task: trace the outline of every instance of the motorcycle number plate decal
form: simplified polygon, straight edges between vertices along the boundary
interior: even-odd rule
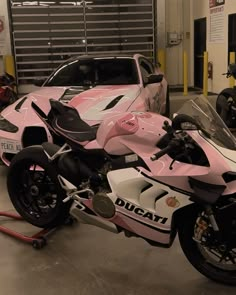
[[[129,155],[125,156],[125,162],[128,163],[138,161],[138,156],[135,154],[131,154],[133,155]]]
[[[22,148],[21,142],[19,141],[10,140],[4,139],[0,139],[0,148],[2,152],[11,153],[15,154],[19,152]]]

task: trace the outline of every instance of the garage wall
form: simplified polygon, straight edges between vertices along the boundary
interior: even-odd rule
[[[3,66],[3,55],[7,54],[11,54],[11,46],[9,28],[8,12],[7,7],[7,0],[0,0],[0,16],[4,16],[5,23],[4,26],[5,29],[4,34],[4,40],[0,40],[0,74],[2,74],[4,69]]]
[[[183,83],[182,75],[183,71],[182,65],[183,63],[182,54],[184,49],[187,50],[189,62],[189,85],[193,86],[193,20],[198,18],[207,17],[207,32],[208,30],[207,39],[209,36],[209,0],[165,0],[165,25],[162,27],[167,31],[162,34],[166,37],[168,31],[182,32],[183,40],[180,45],[171,47],[166,47],[166,73],[168,80],[171,85],[177,85]],[[236,13],[236,9],[235,0],[226,0],[224,7],[225,18],[224,33],[225,31],[224,37],[225,39],[223,43],[214,44],[207,42],[207,49],[209,53],[209,61],[212,61],[214,66],[213,73],[213,81],[209,80],[209,91],[218,92],[222,89],[228,86],[229,82],[225,77],[220,74],[227,69],[228,32],[228,14]],[[1,48],[4,48],[4,54],[11,54],[11,48],[8,21],[7,0],[0,0],[0,15],[5,16],[6,30],[6,36],[5,41],[0,43]],[[0,53],[0,74],[3,70],[3,59]],[[166,45],[166,40],[164,40],[164,44]],[[160,0],[154,0],[158,2]]]
[[[226,77],[221,75],[223,71],[224,73],[227,69],[228,63],[228,15],[236,12],[236,0],[226,0],[224,7],[224,38],[223,42],[219,43],[209,43],[210,16],[209,1],[204,0],[200,0],[196,1],[192,0],[193,19],[198,19],[203,17],[207,17],[207,49],[209,56],[209,61],[213,61],[213,80],[209,80],[209,91],[219,93],[223,88],[228,87],[229,83],[228,79],[224,78]]]
[[[194,10],[191,7],[193,0],[155,0],[158,7],[158,2],[160,2],[162,6],[165,6],[165,9],[161,8],[160,16],[162,17],[161,22],[161,27],[158,19],[157,23],[160,28],[160,34],[163,40],[160,44],[162,48],[166,50],[166,73],[168,80],[171,85],[178,85],[184,83],[182,78],[183,74],[183,50],[187,50],[189,58],[189,84],[193,86],[193,62],[192,64],[193,57],[192,42],[190,41],[193,36],[190,19],[192,19],[191,12]],[[166,47],[167,36],[167,32],[177,32],[181,34],[183,41],[179,45],[170,47]],[[0,0],[0,14],[5,16],[6,22],[8,24],[7,0]],[[6,50],[6,54],[11,54],[11,49],[9,29],[7,25],[7,35],[5,45]],[[0,72],[3,68],[2,63],[2,58],[0,55]],[[204,5],[206,1],[202,0],[202,5]],[[201,7],[197,4],[197,8]],[[161,14],[164,12],[164,15]],[[159,38],[158,43],[159,45]]]
[[[193,36],[191,28],[191,24],[190,20],[192,16],[191,15],[191,1],[187,0],[164,0],[165,4],[165,36],[164,47],[166,54],[166,74],[168,81],[171,85],[183,85],[183,53],[184,49],[188,54],[189,66],[189,84],[192,85],[193,81],[191,72],[192,62],[192,44],[190,40]],[[168,33],[177,33],[177,37],[178,39],[177,44],[170,45],[168,41]],[[159,10],[159,2],[163,2],[161,0],[157,0],[157,10]],[[160,46],[163,48],[163,39]],[[158,26],[161,24],[158,22]],[[159,46],[159,39],[158,44]]]

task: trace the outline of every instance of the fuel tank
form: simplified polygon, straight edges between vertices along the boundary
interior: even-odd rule
[[[98,129],[97,138],[97,142],[109,155],[126,155],[126,162],[135,162],[139,157],[143,160],[148,170],[142,165],[138,168],[145,171],[143,172],[152,177],[160,177],[179,176],[183,177],[186,186],[187,177],[193,175],[205,175],[209,173],[209,167],[194,165],[185,162],[175,161],[171,170],[170,166],[173,160],[168,154],[165,155],[155,162],[150,159],[152,155],[160,151],[160,149],[157,145],[166,133],[163,129],[164,122],[167,121],[171,124],[171,120],[161,115],[150,112],[131,112],[118,115],[105,119]],[[201,136],[199,134],[196,140],[200,140]],[[172,178],[170,182],[174,182]]]
[[[103,121],[98,130],[97,137],[97,141],[100,146],[103,147],[106,152],[112,155],[121,155],[128,154],[134,152],[129,147],[129,142],[138,145],[140,149],[144,152],[150,153],[156,148],[156,144],[160,139],[166,132],[162,129],[163,123],[166,119],[170,123],[172,122],[168,119],[158,114],[149,112],[130,112],[113,116],[108,118]]]

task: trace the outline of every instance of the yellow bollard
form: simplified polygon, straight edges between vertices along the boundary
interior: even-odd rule
[[[5,70],[4,68],[5,72],[6,72],[14,77],[15,77],[15,72],[14,59],[12,55],[6,55],[4,59],[4,66]]]
[[[187,55],[186,51],[184,51],[183,56],[183,74],[184,90],[183,95],[186,96],[188,95],[188,62]]]
[[[204,58],[203,73],[203,94],[206,98],[208,95],[208,52],[205,51],[204,54]]]
[[[166,67],[166,61],[165,50],[163,49],[158,49],[158,53],[157,55],[158,61],[161,65],[161,67],[160,68],[163,73],[165,73]]]
[[[235,52],[230,52],[229,61],[230,64],[235,63]],[[229,85],[232,89],[235,85],[235,80],[233,76],[231,76],[229,80]]]

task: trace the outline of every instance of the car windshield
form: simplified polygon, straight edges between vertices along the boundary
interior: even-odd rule
[[[200,96],[188,101],[181,107],[181,109],[176,113],[181,114],[186,114],[192,117],[200,127],[202,132],[203,136],[206,136],[219,146],[232,150],[236,150],[236,140],[228,128],[211,105],[204,96]]]
[[[67,62],[60,66],[49,78],[43,86],[84,86],[107,85],[117,85],[138,84],[139,82],[136,64],[134,59],[130,58],[93,58],[89,59],[80,59]]]

